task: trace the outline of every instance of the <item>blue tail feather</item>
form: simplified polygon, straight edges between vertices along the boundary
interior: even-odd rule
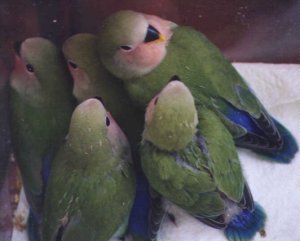
[[[224,231],[226,236],[229,241],[246,241],[250,240],[254,237],[256,233],[264,228],[266,219],[266,215],[262,207],[260,207],[256,202],[254,211],[244,210],[233,218]]]
[[[41,218],[40,213],[42,209],[44,198],[45,193],[49,177],[51,170],[51,163],[53,159],[54,153],[53,151],[49,151],[49,153],[43,158],[42,163],[41,175],[43,182],[43,187],[41,195],[38,198],[38,200],[36,204],[38,210],[35,210],[35,211],[31,208],[30,207],[29,215],[27,223],[27,228],[28,236],[30,241],[39,241],[41,240],[40,231],[40,226]]]
[[[263,131],[257,127],[257,126],[253,120],[247,112],[240,110],[235,107],[228,102],[224,101],[220,101],[219,103],[223,105],[223,107],[221,112],[231,121],[240,126],[244,128],[250,133],[254,133],[260,136],[263,135]]]
[[[27,229],[28,237],[30,241],[39,241],[41,240],[40,231],[40,219],[37,214],[34,214],[34,213],[30,208],[29,215],[27,223]]]
[[[277,162],[284,163],[290,163],[291,161],[299,150],[299,148],[297,142],[291,133],[281,124],[276,120],[272,118],[283,140],[283,147],[281,151],[270,153],[261,153],[264,155]]]
[[[149,226],[149,213],[151,206],[151,199],[149,191],[149,185],[148,181],[145,176],[141,171],[140,171],[136,173],[137,177],[137,180],[136,195],[129,219],[128,232],[132,234],[132,235],[136,237],[135,240],[149,240],[149,234],[148,230]]]
[[[259,144],[252,146],[246,146],[244,147],[249,148],[259,154],[263,155],[271,161],[282,163],[290,163],[299,149],[298,145],[295,139],[291,133],[281,124],[274,118],[270,117],[281,136],[283,142],[283,146],[280,150],[268,149],[269,148],[264,149],[264,146],[259,147]],[[273,142],[264,133],[262,129],[257,124],[250,115],[246,112],[238,109],[226,102],[222,102],[226,107],[226,111],[222,112],[229,120],[242,127],[246,129],[249,134],[255,139],[255,135],[267,141]],[[239,145],[239,139],[236,140],[237,145]],[[265,113],[267,116],[269,114]],[[262,143],[265,145],[265,142]],[[241,146],[243,147],[243,143]]]

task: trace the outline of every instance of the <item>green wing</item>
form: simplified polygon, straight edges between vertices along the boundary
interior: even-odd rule
[[[34,105],[29,103],[23,99],[13,90],[11,90],[11,102],[12,112],[11,121],[13,126],[12,131],[13,142],[16,159],[21,170],[23,182],[27,198],[30,205],[35,211],[40,212],[41,208],[41,197],[43,188],[42,171],[43,162],[47,161],[51,161],[51,159],[66,135],[70,117],[73,109],[72,104],[65,99],[61,100],[59,104],[55,103],[52,104],[46,101],[41,104],[37,103]],[[56,97],[57,101],[60,97]]]
[[[234,143],[231,135],[222,123],[216,114],[208,109],[202,106],[198,106],[199,114],[199,129],[202,137],[205,143],[205,146],[210,168],[213,174],[214,179],[218,188],[221,192],[225,193],[227,197],[237,202],[238,202],[242,199],[245,184],[241,167]]]
[[[133,100],[141,106],[145,106],[168,82],[174,75],[180,78],[190,89],[195,99],[199,103],[205,103],[212,106],[212,98],[223,98],[237,108],[248,112],[255,117],[260,116],[261,111],[261,107],[254,94],[249,89],[245,82],[234,68],[224,57],[218,49],[202,34],[189,27],[177,27],[174,32],[172,39],[167,48],[167,55],[161,64],[150,73],[142,77],[135,79],[126,82],[126,86]]]
[[[86,240],[97,241],[107,241],[126,221],[133,201],[135,189],[134,180],[134,175],[132,172],[131,167],[126,160],[116,168],[110,170],[104,175],[100,165],[89,168],[82,168],[76,165],[76,156],[72,162],[75,166],[68,162],[72,155],[67,148],[61,150],[57,157],[54,161],[54,165],[49,180],[46,196],[45,211],[43,219],[43,240],[54,240],[57,235],[62,231],[63,236],[62,240],[68,241],[75,240],[82,241]]]
[[[260,116],[261,112],[261,106],[254,94],[250,90],[242,78],[232,65],[224,57],[218,48],[213,44],[202,34],[188,27],[179,27],[176,30],[172,38],[172,44],[174,44],[171,50],[177,52],[176,55],[180,57],[183,64],[185,66],[179,74],[190,88],[196,100],[199,99],[198,94],[200,93],[208,97],[207,101],[211,102],[211,98],[220,98],[224,99],[240,110],[244,110],[256,118]],[[200,95],[200,101],[202,98]]]
[[[210,174],[206,169],[208,168],[203,161],[204,157],[201,152],[197,151],[196,143],[194,143],[185,151],[181,153],[173,153],[173,154],[159,150],[150,143],[146,142],[142,144],[140,151],[143,169],[152,187],[164,197],[193,214],[205,216],[216,216],[224,212],[224,204],[216,189],[216,185]],[[182,159],[189,157],[188,162]]]

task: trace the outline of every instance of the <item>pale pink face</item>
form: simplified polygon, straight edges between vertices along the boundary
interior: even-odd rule
[[[132,49],[126,49],[120,48],[119,52],[117,55],[118,57],[123,59],[129,63],[134,64],[137,59],[142,67],[148,68],[159,63],[164,56],[166,50],[165,48],[172,34],[170,27],[174,24],[173,23],[165,20],[153,15],[149,15],[143,14],[144,17],[147,22],[146,26],[150,25],[154,27],[159,33],[159,39],[153,41],[145,42],[144,43],[145,35],[142,36],[142,39],[139,39],[135,45],[131,46],[126,46]]]
[[[159,96],[159,94],[157,95],[153,98],[152,99],[149,103],[146,110],[145,116],[145,120],[146,124],[147,124],[151,123],[155,109]]]
[[[16,54],[15,57],[15,65],[10,77],[10,83],[11,87],[15,89],[17,92],[25,94],[33,94],[34,91],[40,88],[40,84],[37,77],[34,72],[34,66],[29,63],[22,57],[22,54]]]
[[[149,72],[159,65],[164,58],[166,54],[166,47],[172,35],[172,29],[177,26],[174,23],[152,15],[141,14],[144,21],[140,22],[136,27],[137,31],[133,31],[132,37],[132,41],[128,45],[120,46],[119,47],[114,56],[114,61],[121,69],[123,68],[124,72],[120,73],[120,78],[127,78],[126,74],[128,73],[129,78],[134,77],[140,76]],[[146,39],[149,33],[149,27],[151,28],[152,38],[146,41]]]
[[[141,43],[134,47],[133,49],[129,50],[125,50],[121,49],[116,53],[115,57],[130,66],[134,69],[144,69],[145,71],[146,72],[152,70],[153,68],[154,67],[158,65],[164,57],[166,52],[165,47],[165,43],[161,42],[162,43]]]
[[[28,96],[34,94],[35,94],[35,98],[42,94],[42,89],[46,86],[47,82],[45,79],[49,80],[48,76],[52,76],[56,69],[56,65],[49,64],[49,60],[52,64],[54,59],[57,59],[56,51],[56,47],[48,40],[43,38],[37,37],[25,39],[22,43],[16,43],[14,47],[15,47],[15,65],[10,77],[10,83],[11,87],[22,95]]]
[[[105,119],[103,124],[105,124],[107,133],[107,136],[109,140],[112,145],[114,151],[118,153],[123,151],[123,149],[128,149],[129,151],[129,144],[127,139],[125,135],[109,111],[107,111],[101,100],[98,98],[90,98],[81,103],[82,107],[93,110],[100,110],[98,111],[106,114],[103,116]]]
[[[68,67],[69,71],[71,74],[74,82],[73,89],[73,94],[76,98],[77,100],[82,101],[85,99],[86,99],[85,96],[84,92],[89,90],[90,84],[91,81],[89,76],[84,69],[80,68],[77,64],[71,61],[68,61]]]

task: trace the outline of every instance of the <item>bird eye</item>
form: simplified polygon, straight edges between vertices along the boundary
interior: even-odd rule
[[[124,46],[120,46],[120,48],[126,51],[129,51],[133,48],[127,45],[122,45]]]
[[[26,67],[26,69],[30,72],[34,72],[34,69],[32,65],[31,64],[27,64]]]
[[[69,65],[74,69],[76,69],[78,67],[74,62],[68,61]]]
[[[110,124],[110,120],[107,116],[106,118],[106,126],[109,126]]]

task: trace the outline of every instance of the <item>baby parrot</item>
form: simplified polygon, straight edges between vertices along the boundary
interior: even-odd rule
[[[179,26],[174,23],[158,17],[132,11],[124,10],[112,15],[105,20],[99,33],[98,44],[98,53],[102,62],[109,71],[117,77],[122,79],[131,98],[143,108],[171,79],[180,77],[191,91],[195,99],[196,105],[213,110],[233,136],[237,146],[248,148],[262,154],[274,162],[289,163],[299,148],[294,138],[288,130],[270,116],[262,104],[235,69],[224,57],[221,53],[203,34],[185,26]]]
[[[71,92],[71,80],[64,62],[62,54],[54,44],[43,38],[36,37],[27,39],[20,44],[16,44],[16,49],[15,66],[10,77],[11,117],[12,139],[14,152],[19,166],[26,195],[26,197],[33,212],[36,217],[41,213],[46,180],[50,170],[50,165],[54,155],[67,133],[69,123],[73,108],[74,101]]]
[[[215,113],[207,108],[203,107],[197,111],[192,94],[186,86],[180,81],[172,81],[163,88],[161,92],[152,99],[147,108],[142,142],[140,151],[142,167],[152,187],[161,195],[185,210],[196,218],[214,228],[223,229],[229,241],[242,241],[251,240],[257,232],[264,228],[266,216],[262,208],[254,202],[249,188],[244,178],[232,137]],[[198,131],[197,126],[202,127],[202,131]]]
[[[97,52],[97,36],[85,33],[81,33],[72,36],[63,43],[63,52],[74,80],[74,84],[73,93],[77,100],[81,102],[88,98],[100,96],[107,107],[128,138],[131,145],[137,181],[136,191],[136,195],[129,221],[129,228],[128,232],[134,237],[134,241],[141,239],[148,240],[149,238],[148,231],[151,221],[149,214],[150,209],[156,215],[158,210],[161,212],[160,206],[157,207],[155,200],[151,200],[148,182],[141,169],[138,153],[138,146],[141,140],[141,136],[143,128],[144,118],[144,112],[135,107],[125,90],[122,82],[111,74],[106,69],[100,61]],[[155,202],[155,206],[151,204]],[[156,217],[155,222],[158,222]]]
[[[113,236],[117,238],[123,236],[127,226],[129,213],[134,199],[135,189],[135,182],[134,173],[132,168],[130,146],[125,136],[110,114],[98,99],[91,98],[78,105],[74,111],[72,116],[68,135],[65,142],[54,159],[46,193],[42,227],[43,241],[66,241],[70,240],[85,241],[106,241]]]

